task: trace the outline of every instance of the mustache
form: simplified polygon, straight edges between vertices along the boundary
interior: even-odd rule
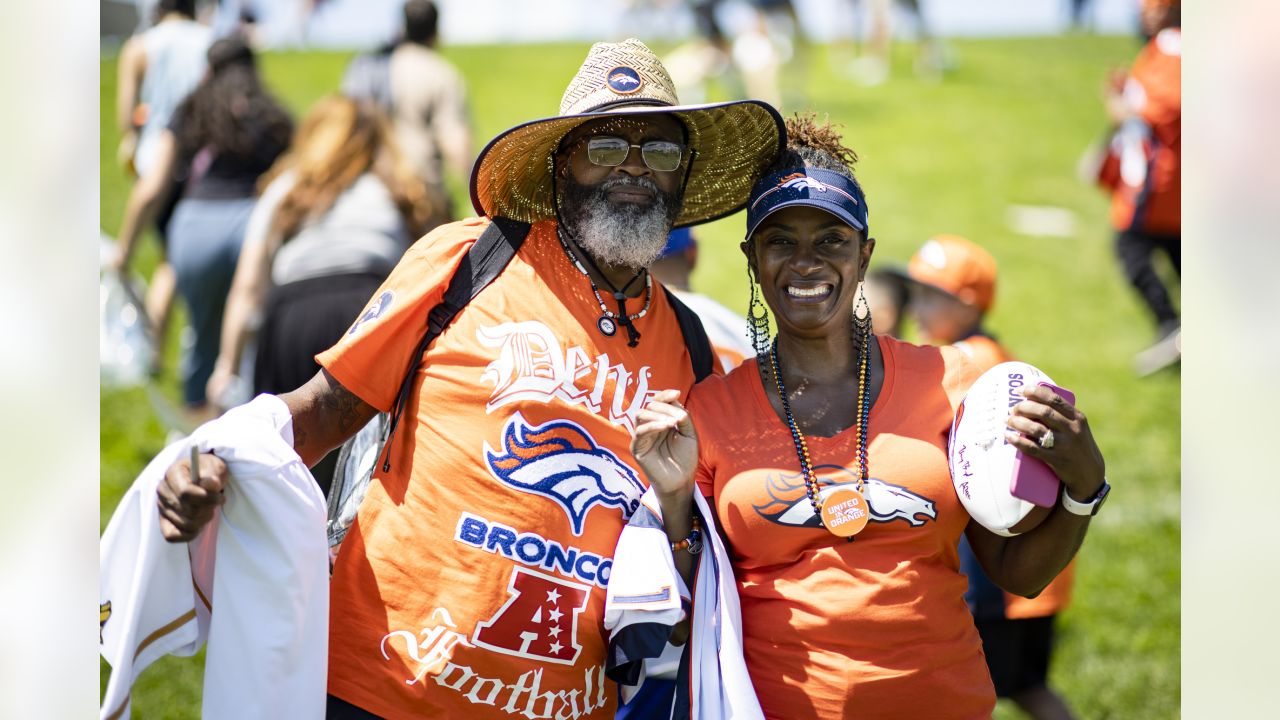
[[[607,180],[600,184],[599,189],[600,196],[606,193],[610,190],[622,186],[636,186],[650,191],[658,195],[663,195],[657,185],[652,179],[641,176],[631,176],[627,177],[621,177]]]

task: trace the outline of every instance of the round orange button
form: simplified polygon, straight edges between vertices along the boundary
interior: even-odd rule
[[[859,491],[850,488],[837,490],[828,496],[822,506],[821,516],[824,526],[833,534],[840,537],[851,537],[865,528],[870,518],[869,508],[864,497]]]

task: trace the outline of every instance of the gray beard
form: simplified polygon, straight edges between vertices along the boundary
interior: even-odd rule
[[[659,258],[671,228],[671,219],[667,198],[652,181],[646,178],[609,180],[590,190],[577,186],[568,188],[566,214],[570,216],[572,232],[578,244],[599,263],[617,267],[646,268]],[[626,184],[639,185],[655,191],[655,201],[647,207],[612,203],[606,198],[609,189]]]

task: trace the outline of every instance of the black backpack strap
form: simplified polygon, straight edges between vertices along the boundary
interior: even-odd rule
[[[696,314],[663,285],[663,290],[669,303],[676,315],[690,358],[695,377],[695,382],[699,382],[711,374],[714,368],[715,356],[706,332]]]
[[[495,217],[463,258],[453,276],[441,302],[429,311],[426,330],[411,358],[410,364],[402,380],[383,438],[383,455],[382,472],[390,470],[390,439],[397,428],[410,394],[414,376],[421,362],[422,356],[431,342],[443,332],[461,310],[501,273],[520,248],[529,233],[530,224],[501,217]]]

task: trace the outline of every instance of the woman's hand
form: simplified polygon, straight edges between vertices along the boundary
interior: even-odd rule
[[[1009,442],[1025,455],[1042,460],[1053,469],[1072,498],[1080,502],[1086,502],[1096,495],[1104,482],[1105,462],[1082,412],[1047,386],[1023,387],[1025,400],[1014,406],[1007,421]]]
[[[220,357],[216,363],[213,371],[206,385],[206,396],[210,402],[221,409],[229,409],[223,405],[224,397],[230,387],[235,384],[237,377],[230,362],[225,361]]]
[[[675,390],[665,390],[657,393],[638,415],[638,422],[633,434],[631,452],[647,476],[650,483],[660,498],[687,497],[691,495],[697,458],[697,439],[692,420],[679,401],[680,393]]]

